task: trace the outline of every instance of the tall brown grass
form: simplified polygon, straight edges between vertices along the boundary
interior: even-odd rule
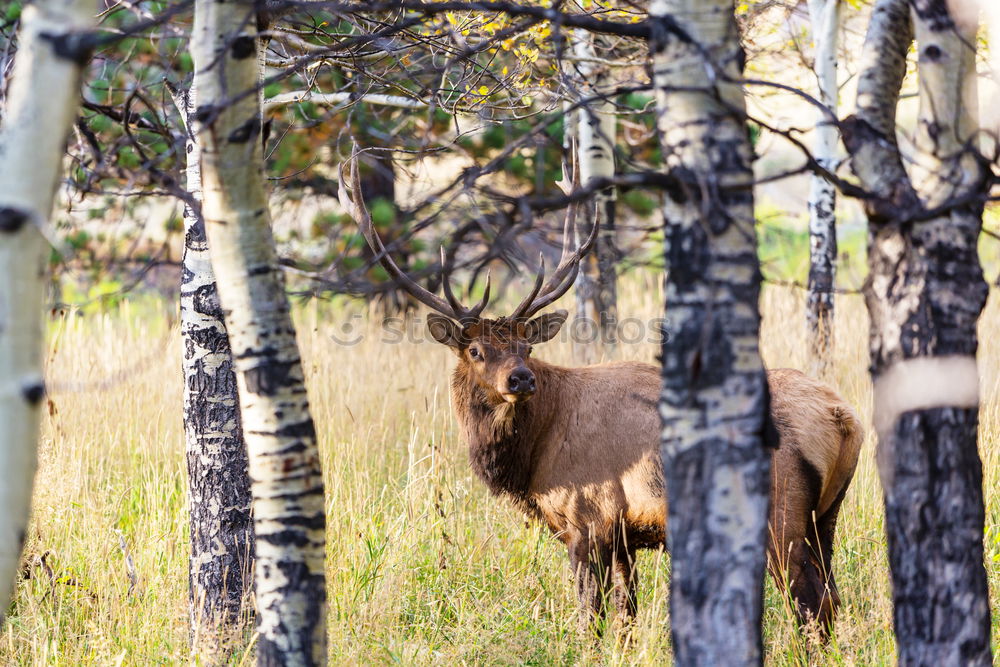
[[[542,527],[529,523],[503,502],[493,499],[472,475],[447,402],[451,355],[433,342],[386,342],[392,337],[356,306],[312,303],[299,309],[297,319],[328,486],[329,637],[331,664],[660,664],[670,656],[667,604],[669,557],[649,551],[640,560],[639,615],[628,643],[610,635],[597,645],[577,635],[573,594],[564,552]],[[53,321],[47,370],[53,391],[42,439],[40,467],[24,572],[0,638],[0,664],[139,665],[187,663],[187,513],[177,334],[168,317],[126,306],[114,313]],[[890,664],[894,655],[881,497],[870,435],[841,515],[834,564],[844,603],[833,641],[826,647],[796,630],[788,604],[767,583],[765,627],[769,664]],[[1000,309],[993,298],[982,320],[982,438],[988,523],[985,541],[993,600],[1000,585],[1000,510],[997,497],[1000,450]],[[870,425],[871,397],[866,351],[867,319],[859,297],[845,296],[838,301],[833,382]],[[806,368],[802,294],[785,288],[768,288],[763,295],[763,351],[767,365]],[[655,317],[663,306],[657,280],[633,276],[623,290],[621,312],[643,319]],[[537,348],[543,358],[569,364],[572,345],[564,339]],[[647,342],[624,346],[624,357],[653,361],[657,345]],[[246,649],[232,657],[233,664],[249,663],[253,638]],[[351,347],[333,342],[360,333],[364,339]]]

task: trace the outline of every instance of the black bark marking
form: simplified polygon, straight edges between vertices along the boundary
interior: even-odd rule
[[[689,44],[693,43],[691,35],[677,23],[673,16],[669,14],[658,16],[651,16],[647,19],[648,27],[648,33],[647,37],[650,47],[651,56],[659,53],[668,46],[671,38],[677,39],[681,43]]]
[[[233,40],[231,51],[233,59],[242,60],[256,54],[256,42],[255,37],[244,35]]]
[[[78,67],[85,67],[90,61],[94,45],[95,37],[93,33],[70,33],[56,34],[43,32],[38,36],[43,40],[48,41],[52,46],[54,54],[58,57],[69,61]]]
[[[267,360],[256,367],[249,369],[244,373],[247,391],[257,395],[274,395],[279,389],[302,383],[301,379],[292,376],[292,371],[298,367],[298,362],[283,362],[272,360]]]
[[[919,19],[927,24],[931,30],[937,32],[954,30],[955,26],[954,22],[950,14],[946,0],[910,0],[910,3]]]
[[[193,307],[196,312],[213,318],[222,323],[223,317],[221,303],[215,283],[214,282],[198,287],[193,296]]]
[[[944,54],[939,46],[932,44],[923,49],[923,55],[925,59],[930,62],[937,62],[941,60]]]
[[[322,512],[311,516],[293,516],[282,518],[281,523],[285,530],[275,533],[269,533],[266,535],[276,535],[285,532],[290,528],[294,528],[298,527],[308,530],[321,530],[325,528],[325,516]],[[317,494],[318,492],[304,492],[300,494],[301,498]]]
[[[264,122],[263,127],[261,134],[261,142],[262,148],[266,150],[267,144],[272,131],[272,121],[273,120],[269,119]]]
[[[315,439],[316,435],[314,423],[310,417],[305,420],[297,423],[286,425],[278,429],[275,434],[281,437],[289,437]]]
[[[278,450],[273,453],[276,456],[282,456],[290,454],[299,454],[307,451],[307,445],[303,442],[299,441]]]
[[[255,116],[249,119],[232,131],[227,137],[227,141],[238,144],[247,143],[257,136],[260,131],[260,118]]]
[[[30,220],[30,216],[29,212],[11,207],[2,207],[0,210],[0,232],[9,233],[14,233],[18,231]]]
[[[28,385],[22,388],[22,394],[25,399],[30,405],[35,406],[44,398],[46,392],[44,382],[36,382]]]
[[[216,109],[213,105],[207,104],[198,106],[193,115],[195,120],[200,123],[205,123],[215,115]]]
[[[294,546],[300,548],[308,546],[311,542],[309,531],[325,531],[325,515],[321,513],[313,516],[286,517],[281,519],[282,529],[277,531],[257,534],[257,540],[276,546]],[[298,496],[303,498],[309,495],[315,495],[310,493],[303,493]]]
[[[924,123],[929,138],[936,144],[942,133],[942,128],[940,124],[932,121],[929,121]]]
[[[255,349],[251,348],[237,355],[236,354],[236,359],[251,359],[257,357],[273,357],[279,354],[277,347],[270,345],[265,345],[264,347]]]

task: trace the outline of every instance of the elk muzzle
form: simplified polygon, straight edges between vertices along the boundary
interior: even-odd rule
[[[522,402],[528,400],[536,392],[536,380],[533,372],[525,366],[519,366],[512,371],[507,378],[507,385],[506,390],[503,394],[504,399],[512,403]]]

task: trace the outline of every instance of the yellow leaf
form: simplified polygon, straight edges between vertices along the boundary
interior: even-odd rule
[[[479,88],[479,94],[484,96],[488,94],[489,92],[489,88],[485,85],[484,85]]]

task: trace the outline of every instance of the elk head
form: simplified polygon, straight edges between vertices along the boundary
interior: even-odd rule
[[[531,318],[561,297],[575,281],[581,259],[593,247],[598,229],[596,221],[584,244],[571,252],[576,205],[569,205],[564,226],[564,241],[560,262],[546,281],[544,259],[540,256],[539,269],[532,289],[510,315],[493,319],[480,317],[491,295],[489,275],[482,299],[472,308],[464,307],[454,295],[450,283],[450,270],[443,247],[441,253],[441,265],[444,299],[423,288],[401,270],[390,257],[375,229],[370,215],[362,199],[356,159],[351,160],[351,197],[347,195],[342,168],[340,178],[340,203],[352,214],[376,258],[394,280],[416,299],[436,312],[429,315],[427,325],[431,338],[449,347],[457,356],[460,365],[479,387],[490,404],[511,406],[530,399],[536,391],[536,378],[527,363],[533,345],[550,340],[556,335],[568,316],[565,309]]]

